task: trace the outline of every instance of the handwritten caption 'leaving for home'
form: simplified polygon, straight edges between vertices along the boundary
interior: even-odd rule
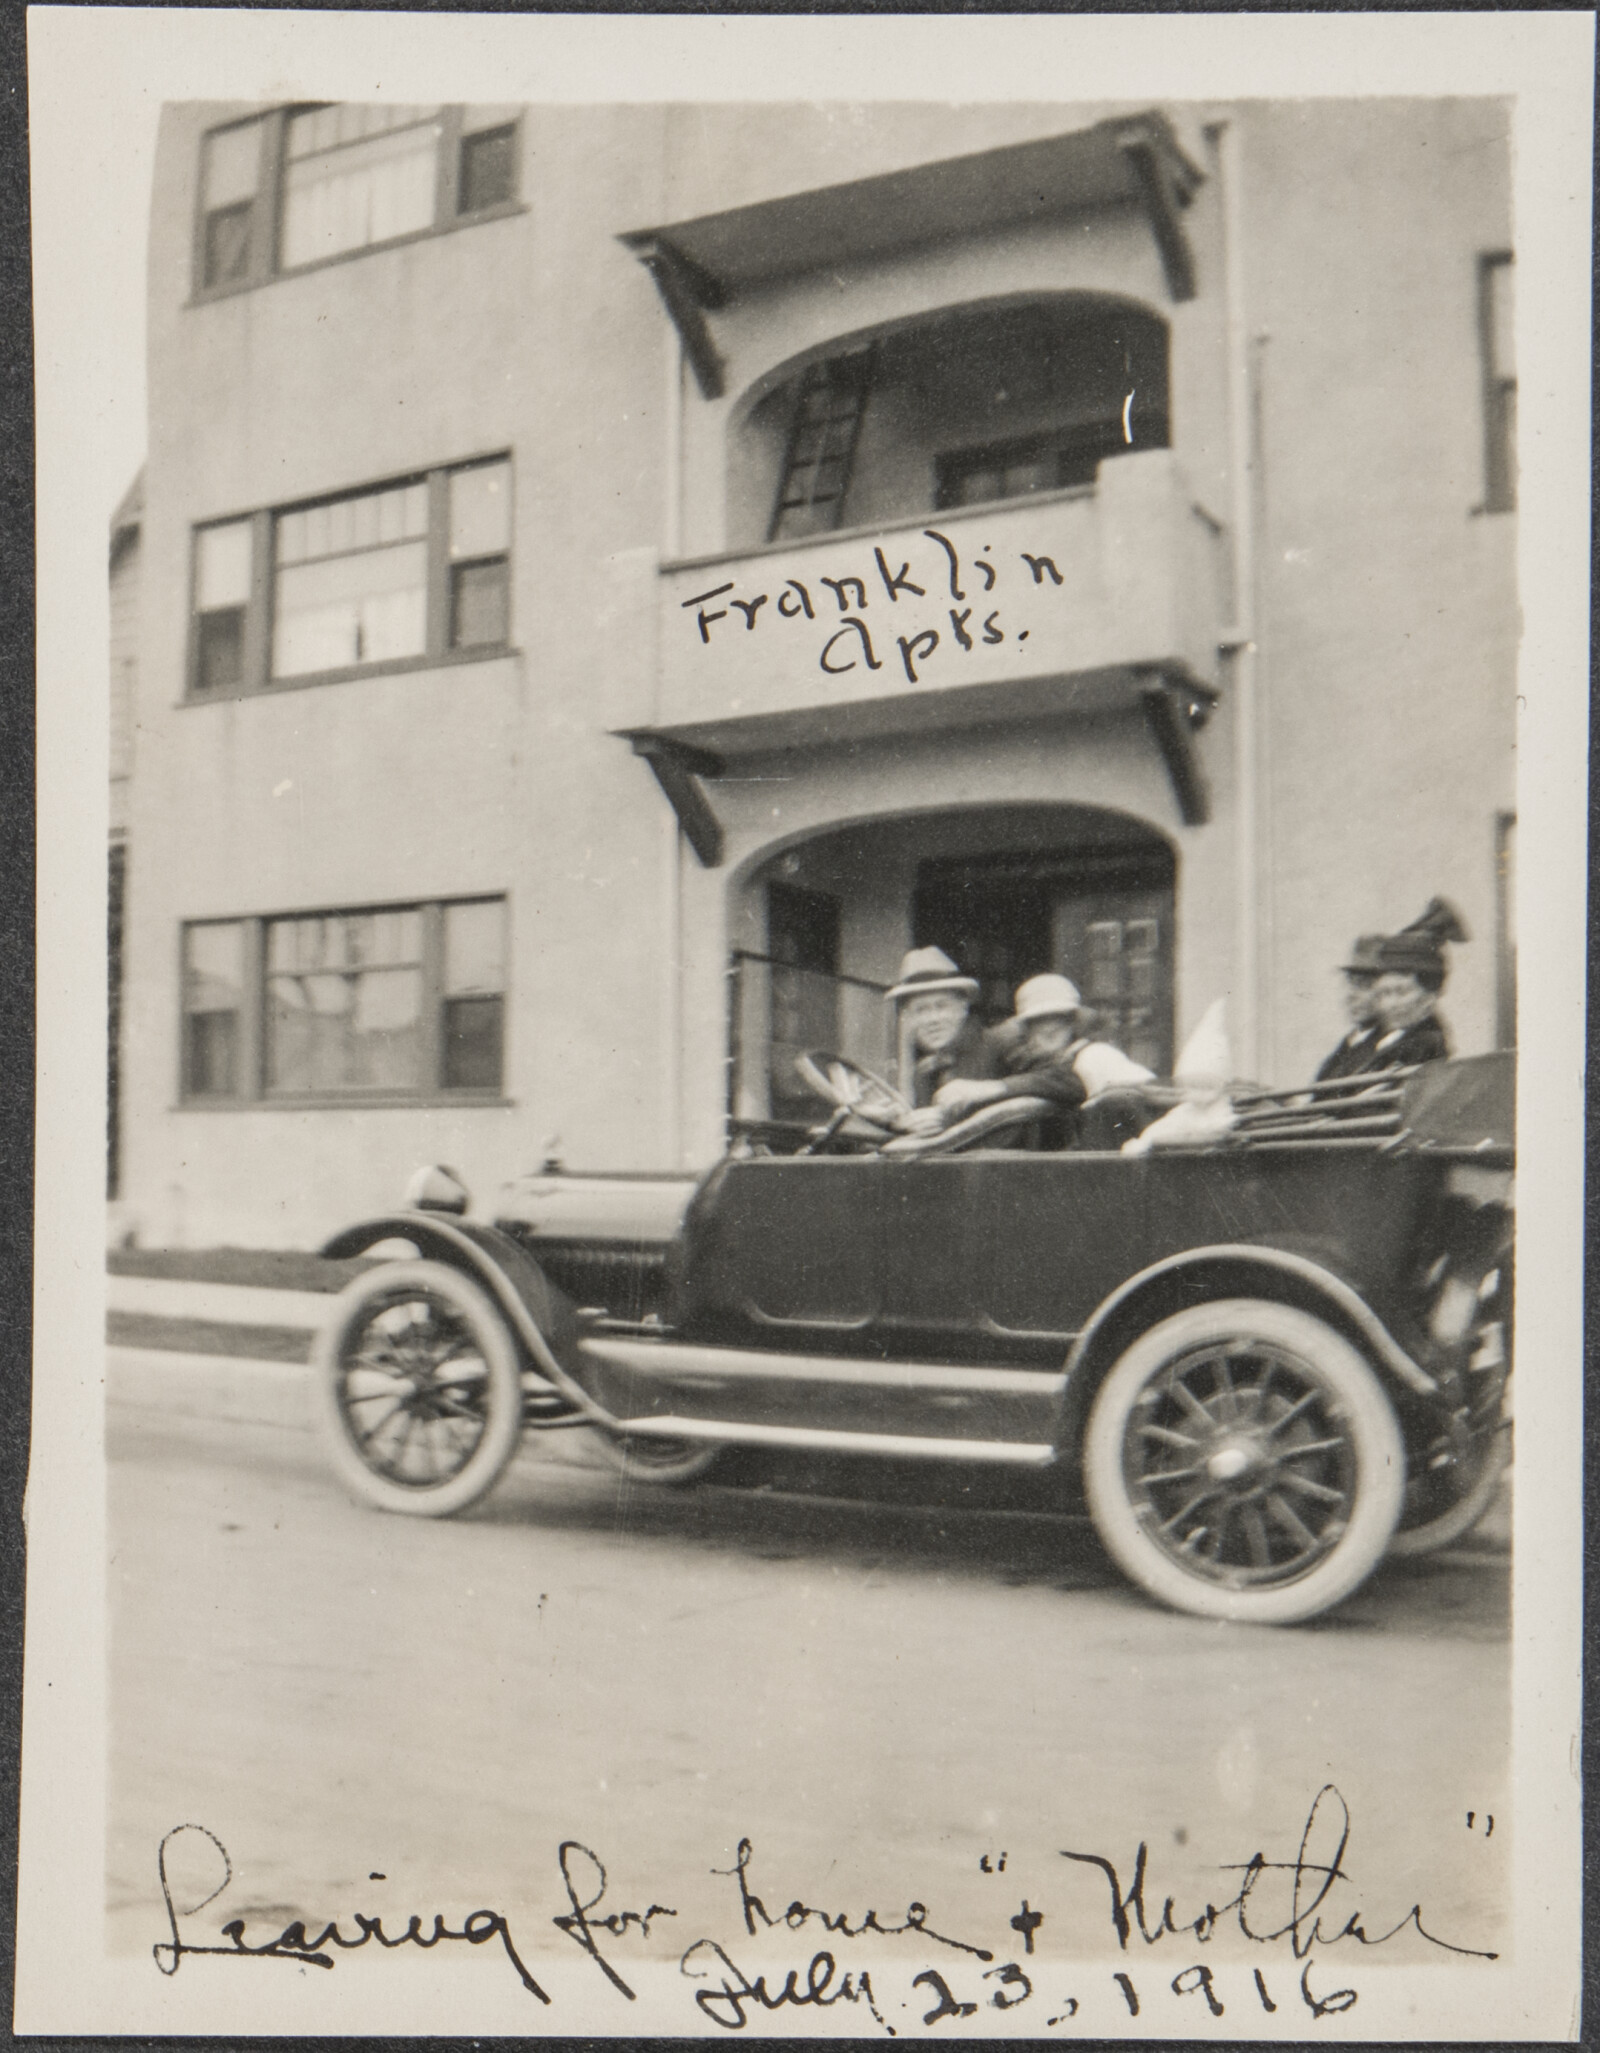
[[[732,1868],[710,1870],[736,1887],[725,1934],[693,1938],[678,1956],[678,1968],[701,2019],[733,2032],[764,2012],[859,2004],[890,2037],[1038,2000],[1043,2024],[1087,2030],[1118,2015],[1188,2019],[1196,2027],[1225,2016],[1229,2003],[1314,2021],[1353,2009],[1359,1993],[1328,1972],[1316,1952],[1349,1943],[1363,1949],[1387,1946],[1405,1936],[1456,1957],[1492,1963],[1497,1954],[1446,1940],[1427,1928],[1420,1903],[1390,1923],[1335,1898],[1353,1880],[1343,1864],[1351,1836],[1349,1808],[1331,1783],[1315,1797],[1293,1859],[1269,1860],[1260,1852],[1220,1868],[1233,1879],[1227,1900],[1179,1910],[1173,1895],[1157,1901],[1148,1879],[1148,1842],[1140,1842],[1127,1880],[1106,1854],[1060,1849],[1073,1874],[1094,1870],[1104,1879],[1099,1909],[1076,1887],[1042,1910],[1027,1896],[1004,1922],[1008,1943],[993,1947],[940,1930],[920,1899],[892,1917],[824,1909],[795,1898],[779,1911],[752,1885],[753,1842],[742,1838]],[[189,1958],[280,1960],[331,1971],[339,1954],[367,1948],[495,1947],[532,1998],[549,2007],[553,1997],[531,1970],[503,1912],[477,1909],[453,1925],[441,1914],[397,1920],[367,1913],[321,1922],[298,1919],[252,1943],[242,1916],[220,1925],[218,1942],[184,1937],[184,1925],[220,1898],[233,1880],[232,1862],[215,1833],[188,1823],[164,1835],[157,1864],[169,1935],[151,1948],[155,1966],[169,1977]],[[618,1958],[680,1912],[656,1901],[639,1910],[607,1904],[608,1872],[596,1853],[569,1839],[557,1849],[557,1866],[567,1905],[550,1919],[619,1997],[638,2000]],[[1272,1952],[1260,1968],[1187,1963],[1169,1976],[1170,1959],[1110,1972],[1043,1958],[1035,1943],[1047,1922],[1069,1928],[1074,1950],[1104,1937],[1106,1919],[1121,1953],[1205,1945],[1225,1930]],[[762,1942],[764,1956],[785,1934],[804,1935],[806,1962],[750,1975],[734,1958],[748,1939]],[[874,1969],[843,1960],[832,1948],[851,1942],[878,1946]],[[899,1956],[885,1971],[879,1941]],[[674,1954],[685,1935],[673,1927]]]

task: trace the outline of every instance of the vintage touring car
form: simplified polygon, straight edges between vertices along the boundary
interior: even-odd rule
[[[746,1127],[704,1179],[584,1176],[548,1168],[509,1187],[492,1226],[467,1219],[467,1195],[447,1171],[425,1174],[407,1206],[336,1235],[329,1257],[381,1254],[345,1291],[317,1345],[314,1388],[334,1468],[364,1502],[396,1512],[447,1516],[477,1501],[505,1470],[523,1431],[586,1425],[632,1475],[664,1483],[692,1481],[739,1447],[1056,1472],[1126,1575],[1161,1601],[1196,1615],[1275,1624],[1308,1620],[1354,1591],[1388,1552],[1438,1548],[1469,1530],[1496,1492],[1508,1447],[1514,1061],[1501,1054],[1295,1092],[1236,1091],[1231,1130],[1206,1144],[1140,1154],[1080,1145],[1057,1153],[1021,1144],[1050,1108],[1023,1098],[988,1107],[930,1140],[891,1135],[894,1093],[840,1058],[817,1055],[806,1071],[837,1109],[817,1128]]]

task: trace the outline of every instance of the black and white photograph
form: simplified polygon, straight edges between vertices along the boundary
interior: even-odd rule
[[[41,1168],[16,2027],[22,2031],[1509,2041],[1577,2036],[1579,1507],[1591,16],[607,18],[50,8],[30,10],[40,488]]]

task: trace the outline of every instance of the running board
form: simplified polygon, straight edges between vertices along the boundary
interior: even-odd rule
[[[937,1460],[1043,1468],[1055,1459],[1055,1448],[1049,1443],[967,1440],[683,1418],[668,1416],[616,1420],[616,1430],[632,1436],[797,1449],[833,1453],[862,1454],[881,1458]]]
[[[828,1356],[593,1333],[580,1339],[571,1365],[593,1403],[630,1431],[788,1447],[847,1450],[917,1458],[1044,1465],[1050,1461],[1059,1435],[1064,1374],[1060,1370]]]
[[[581,1339],[578,1353],[649,1377],[706,1379],[701,1387],[726,1380],[837,1385],[949,1397],[1058,1399],[1066,1383],[1065,1373],[1055,1370],[957,1365],[835,1357],[657,1340],[638,1340],[605,1334]]]

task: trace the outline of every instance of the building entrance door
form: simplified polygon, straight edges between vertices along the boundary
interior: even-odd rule
[[[1097,1032],[1159,1075],[1169,1074],[1173,1056],[1173,944],[1175,865],[1170,847],[1153,836],[1137,848],[1065,848],[1042,853],[1008,852],[922,862],[918,867],[912,911],[916,945],[938,945],[980,983],[979,1011],[989,1024],[1011,1015],[1015,987],[1029,977],[1050,970],[1069,976],[1098,1017]]]

